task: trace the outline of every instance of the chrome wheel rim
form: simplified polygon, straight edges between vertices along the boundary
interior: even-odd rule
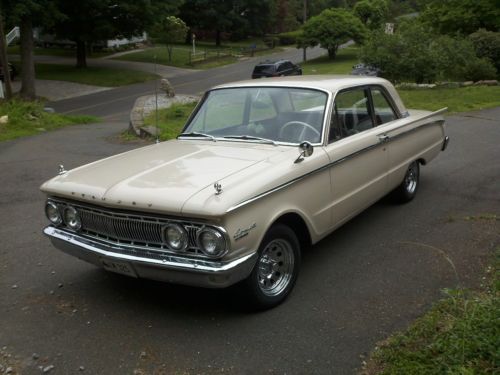
[[[418,181],[418,167],[416,163],[415,162],[410,165],[410,166],[406,174],[405,179],[405,186],[406,190],[409,194],[413,194],[416,190],[417,185]]]
[[[268,296],[276,296],[283,292],[289,284],[292,279],[294,264],[294,255],[292,247],[289,242],[283,239],[275,239],[268,243],[264,249],[259,259],[258,268],[258,283],[259,287],[264,294]]]

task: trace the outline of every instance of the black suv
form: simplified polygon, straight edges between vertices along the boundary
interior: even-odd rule
[[[269,77],[273,77],[295,75],[302,75],[302,70],[300,66],[294,64],[288,60],[280,60],[275,62],[269,61],[261,62],[255,66],[252,75],[252,79],[258,78]]]

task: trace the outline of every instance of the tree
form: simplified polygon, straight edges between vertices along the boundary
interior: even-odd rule
[[[168,53],[168,61],[171,62],[172,52],[172,43],[181,42],[185,40],[188,29],[185,23],[181,19],[174,16],[169,16],[164,18],[159,22],[157,23],[154,31],[157,36],[160,40],[166,44]]]
[[[388,5],[387,0],[361,0],[356,3],[353,9],[354,14],[362,21],[365,26],[372,30],[379,29],[384,24],[388,17],[389,8]]]
[[[432,28],[440,33],[453,34],[458,32],[466,35],[472,33],[481,28],[495,32],[500,29],[500,8],[498,0],[422,0],[423,6],[423,11],[421,17],[428,27]]]
[[[4,14],[8,15],[9,24],[14,25],[19,25],[20,29],[20,45],[21,63],[22,81],[20,93],[24,99],[32,100],[36,98],[35,83],[35,74],[33,54],[34,45],[33,38],[33,27],[48,24],[59,17],[60,13],[56,9],[55,4],[53,0],[25,0],[21,1],[15,0],[1,0],[0,3]]]
[[[302,36],[299,38],[298,48],[320,46],[328,50],[329,59],[335,58],[340,45],[352,40],[358,43],[362,43],[367,33],[365,26],[361,22],[353,13],[345,9],[327,9],[317,16],[312,17],[304,24]]]
[[[86,58],[87,54],[87,48],[93,43],[114,38],[130,37],[142,33],[153,20],[155,8],[150,0],[91,0],[79,1],[55,0],[60,11],[63,15],[53,28],[57,36],[62,39],[68,39],[75,42],[76,48],[77,67],[83,68],[87,66]]]
[[[210,0],[187,0],[181,8],[180,16],[188,25],[192,29],[204,31],[211,31],[215,33],[215,42],[217,46],[221,46],[222,33],[232,33],[236,38],[248,35],[258,35],[263,33],[267,28],[271,20],[272,8],[271,0],[220,0],[216,1]]]

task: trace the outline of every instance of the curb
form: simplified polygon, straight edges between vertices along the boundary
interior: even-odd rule
[[[156,127],[152,126],[144,126],[144,118],[148,116],[149,114],[154,112],[154,108],[148,107],[148,101],[154,99],[156,95],[147,95],[137,98],[131,111],[130,116],[129,128],[128,131],[132,134],[142,138],[156,138],[158,134]],[[177,95],[171,98],[166,97],[163,93],[163,95],[158,95],[158,99],[162,99],[158,105],[158,109],[169,108],[172,104],[179,103],[187,103],[201,100],[199,96],[187,95]]]

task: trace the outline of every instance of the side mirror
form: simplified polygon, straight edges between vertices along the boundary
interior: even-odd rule
[[[304,158],[311,156],[313,153],[314,149],[313,145],[309,142],[307,141],[305,141],[299,144],[299,148],[301,151],[300,155],[299,156],[295,161],[295,163],[298,163],[304,160]]]

